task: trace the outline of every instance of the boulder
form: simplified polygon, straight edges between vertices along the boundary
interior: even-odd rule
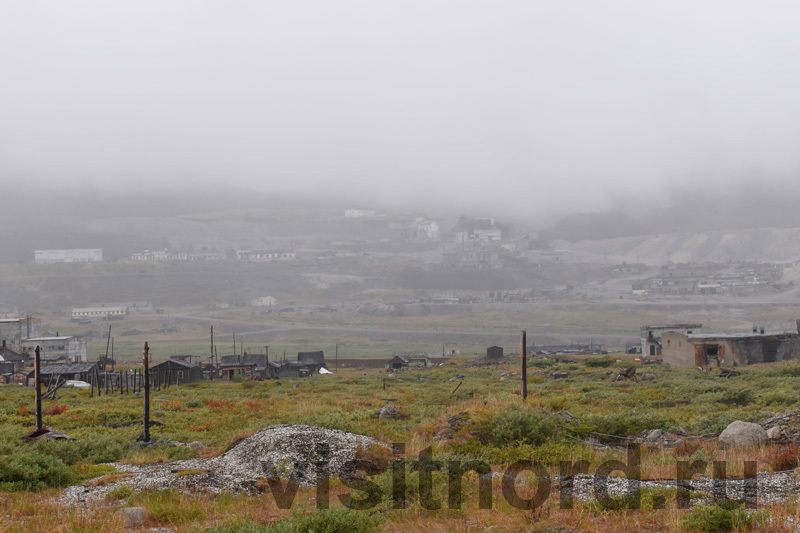
[[[141,507],[126,507],[120,509],[118,511],[122,517],[124,526],[131,529],[136,529],[142,527],[149,518],[149,514],[147,510]]]
[[[640,374],[640,380],[643,381],[653,381],[657,379],[657,375],[653,373],[644,373]]]
[[[652,444],[657,444],[662,443],[669,437],[663,430],[659,429],[655,429],[647,432],[643,440],[647,443]]]
[[[558,371],[550,374],[550,378],[555,379],[565,379],[569,377],[569,373],[565,371]]]
[[[400,415],[393,405],[387,405],[381,408],[378,414],[378,418],[382,420],[395,420],[400,418]]]
[[[198,441],[194,441],[188,444],[188,446],[193,450],[199,452],[204,451],[205,447],[202,442]]]
[[[779,440],[784,436],[780,427],[776,425],[767,430],[767,435],[770,440]]]
[[[757,446],[767,442],[768,440],[767,432],[758,424],[737,420],[728,425],[724,431],[718,437],[719,442],[723,447],[732,448],[745,448]]]

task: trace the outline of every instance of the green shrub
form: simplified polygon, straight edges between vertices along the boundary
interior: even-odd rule
[[[76,482],[77,478],[73,471],[58,458],[50,455],[46,455],[35,449],[29,448],[18,448],[12,451],[0,450],[4,454],[0,464],[0,492],[7,491],[34,491],[46,488],[58,488],[68,486]]]
[[[106,498],[109,500],[118,501],[126,499],[132,496],[133,492],[131,488],[127,485],[120,485],[107,493]]]
[[[241,385],[243,389],[248,390],[252,389],[256,387],[257,383],[256,381],[249,380],[241,382]]]
[[[605,356],[600,357],[591,357],[584,360],[584,364],[588,367],[600,368],[604,368],[609,367],[617,361],[614,358]]]
[[[73,465],[79,463],[104,463],[118,461],[127,450],[127,444],[123,443],[120,437],[102,434],[91,434],[85,438],[77,440],[39,440],[33,446],[42,453],[56,457],[68,465]]]
[[[248,518],[235,520],[225,525],[207,531],[214,533],[370,533],[376,531],[384,519],[378,514],[366,511],[355,511],[340,507],[324,510],[318,510],[306,515],[295,513],[290,517],[268,525],[261,525]]]
[[[547,359],[532,359],[529,363],[530,368],[531,367],[544,368],[549,367],[555,365],[554,361]]]
[[[200,408],[204,406],[204,405],[201,399],[197,398],[192,398],[194,399],[189,400],[184,403],[184,406],[188,408]]]
[[[518,408],[513,408],[509,410],[497,412],[492,417],[488,427],[492,443],[498,446],[502,446],[515,443],[524,444],[541,445],[555,436],[559,428],[559,422],[557,417],[539,411],[527,410],[522,410]]]
[[[245,377],[241,375],[237,374],[233,376],[232,375],[231,381],[235,383],[241,383],[245,382]]]
[[[693,531],[714,532],[723,532],[746,529],[766,519],[765,511],[759,511],[748,514],[743,503],[728,500],[724,501],[708,505],[698,505],[684,517],[683,523],[686,528]]]

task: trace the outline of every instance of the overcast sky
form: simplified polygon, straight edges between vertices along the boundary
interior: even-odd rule
[[[19,177],[49,183],[128,187],[222,183],[282,191],[353,195],[354,203],[367,204],[373,199],[491,205],[518,213],[550,210],[562,200],[585,210],[637,196],[659,194],[668,184],[717,186],[752,181],[787,186],[800,182],[800,3],[793,1],[483,1],[200,1],[26,1],[0,3],[0,178],[5,186]]]

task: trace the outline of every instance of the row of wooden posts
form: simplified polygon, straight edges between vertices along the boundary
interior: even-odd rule
[[[90,387],[91,385],[90,397],[94,396],[96,390],[99,397],[103,394],[103,388],[106,395],[116,393],[121,394],[142,392],[144,381],[143,370],[134,369],[133,371],[124,372],[120,371],[116,372],[100,372],[95,370],[90,377]],[[178,372],[168,371],[162,377],[162,373],[155,373],[150,375],[150,387],[159,391],[163,388],[174,385],[177,386],[184,382]]]
[[[139,390],[143,392],[143,430],[140,440],[150,442],[150,398],[151,378],[149,370],[149,344],[145,342],[143,352],[143,367],[141,373],[136,372],[132,375],[133,387],[135,393],[138,384]],[[36,430],[41,430],[43,426],[42,421],[42,396],[40,372],[41,368],[40,355],[40,349],[38,345],[35,350],[34,368],[35,386],[35,408]],[[526,330],[521,331],[521,397],[524,402],[527,398],[527,373]],[[100,394],[100,386],[97,382],[98,375],[95,371],[92,380],[92,396],[97,385],[98,397]],[[107,395],[110,383],[112,395],[114,390],[113,379],[105,381]],[[118,376],[117,388],[122,394],[122,372]],[[128,378],[131,374],[125,373],[125,392],[129,390],[130,382]],[[160,388],[158,381],[158,374],[156,374],[156,386]]]

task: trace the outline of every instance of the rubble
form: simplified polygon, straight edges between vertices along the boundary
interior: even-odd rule
[[[760,425],[769,432],[772,428],[777,427],[780,431],[783,439],[795,442],[800,442],[800,408],[775,414]]]
[[[211,459],[195,458],[163,464],[136,465],[117,463],[110,464],[122,474],[129,474],[109,483],[72,486],[64,490],[59,502],[70,505],[102,502],[108,493],[122,485],[128,486],[132,491],[173,489],[181,491],[213,494],[230,493],[258,494],[264,490],[263,479],[284,479],[305,487],[313,487],[321,477],[346,478],[354,475],[357,450],[376,446],[389,447],[370,437],[332,429],[301,425],[275,425],[263,429],[238,443],[222,455]]]

